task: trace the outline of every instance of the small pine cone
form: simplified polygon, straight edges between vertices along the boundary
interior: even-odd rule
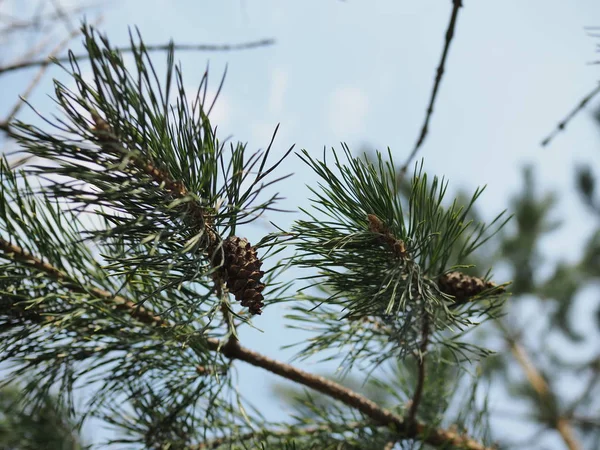
[[[368,214],[367,217],[369,224],[369,231],[373,232],[374,233],[384,234],[388,232],[388,231],[383,222],[376,215],[372,214]]]
[[[475,296],[483,291],[498,286],[494,283],[488,280],[487,282],[480,278],[467,275],[460,272],[454,271],[442,275],[438,280],[438,286],[443,293],[454,296],[456,304],[461,304],[467,302],[471,297]],[[500,288],[499,292],[504,292],[504,289]]]
[[[403,258],[407,255],[405,244],[401,239],[397,239],[389,230],[381,219],[373,214],[368,214],[367,217],[369,224],[369,231],[382,235],[378,240],[380,242],[387,245],[398,257]]]
[[[255,315],[262,312],[261,308],[264,306],[262,292],[266,286],[260,281],[265,272],[259,270],[262,264],[258,257],[256,249],[249,243],[247,239],[233,236],[226,239],[223,243],[223,249],[225,257],[224,269],[226,270],[226,281],[228,289],[243,306],[248,307],[250,312]]]

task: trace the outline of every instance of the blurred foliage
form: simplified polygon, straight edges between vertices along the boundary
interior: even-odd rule
[[[67,412],[60,408],[57,399],[50,394],[41,392],[35,397],[35,405],[27,404],[21,396],[21,390],[18,386],[10,385],[0,390],[0,448],[4,450],[80,450],[84,447],[76,430],[75,421],[70,420]]]

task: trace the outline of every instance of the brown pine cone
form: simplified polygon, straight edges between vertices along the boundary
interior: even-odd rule
[[[477,295],[487,289],[490,289],[497,286],[494,282],[488,281],[487,282],[480,278],[467,275],[460,272],[454,271],[454,272],[444,273],[438,280],[438,286],[443,293],[454,296],[457,304],[465,303],[472,297]],[[503,287],[497,291],[500,292],[504,292]]]
[[[226,273],[226,281],[228,289],[243,306],[248,307],[252,315],[261,314],[261,309],[264,305],[262,292],[266,286],[260,281],[264,274],[260,269],[262,263],[258,257],[256,249],[249,243],[247,239],[232,236],[223,241],[223,250],[225,257],[225,262],[223,267]]]

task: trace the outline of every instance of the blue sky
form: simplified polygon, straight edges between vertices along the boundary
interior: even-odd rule
[[[147,43],[163,43],[172,38],[177,43],[232,43],[275,37],[274,47],[230,53],[178,53],[186,81],[193,92],[209,62],[213,93],[227,64],[227,80],[212,117],[222,137],[232,134],[235,140],[247,141],[250,149],[266,148],[276,124],[281,123],[274,154],[281,154],[293,144],[319,155],[324,146],[340,148],[341,140],[357,151],[364,145],[384,149],[389,146],[398,162],[403,162],[415,143],[424,116],[441,50],[451,7],[450,0],[393,1],[335,0],[279,1],[270,0],[200,1],[128,1],[108,3],[102,27],[113,43],[126,44],[128,25],[138,25]],[[565,227],[544,241],[544,253],[554,257],[576,258],[579,244],[592,227],[579,203],[573,200],[573,169],[577,163],[591,163],[597,170],[600,137],[587,112],[580,115],[547,149],[538,144],[556,124],[600,79],[599,67],[586,64],[600,57],[595,51],[598,40],[588,36],[583,28],[600,23],[600,3],[596,0],[563,1],[555,0],[466,0],[462,8],[427,140],[420,153],[428,173],[448,177],[452,190],[488,185],[478,205],[488,220],[508,205],[508,199],[522,188],[521,167],[528,163],[535,165],[541,189],[561,192],[560,219],[565,219]],[[245,345],[285,360],[292,353],[279,351],[280,344],[294,342],[296,334],[284,329],[281,318],[284,308],[272,308],[256,321],[264,333],[248,330],[243,337]],[[280,171],[296,175],[280,187],[288,209],[307,205],[307,184],[314,184],[315,176],[291,156]],[[248,390],[271,418],[280,413],[271,401],[263,403],[272,377],[240,364],[240,390]],[[0,105],[3,109],[7,98],[22,92],[28,80],[24,72],[10,76],[10,90],[0,93]],[[46,81],[31,99],[42,112],[53,108],[45,96],[51,86]],[[271,229],[266,222],[241,232],[254,241]],[[268,216],[285,227],[298,215]],[[58,69],[49,75],[61,76]]]

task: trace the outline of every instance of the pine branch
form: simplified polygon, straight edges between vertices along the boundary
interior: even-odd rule
[[[367,398],[339,384],[320,376],[309,373],[244,347],[232,335],[226,343],[214,338],[203,338],[199,344],[214,352],[219,352],[231,360],[240,360],[327,395],[361,412],[379,425],[388,426],[401,437],[409,439],[420,439],[433,446],[440,447],[451,445],[457,448],[468,450],[492,450],[477,442],[452,430],[432,429],[426,424],[415,420],[414,426],[406,422],[402,417],[382,408]],[[131,301],[96,288],[85,288],[67,277],[58,269],[36,257],[5,241],[0,239],[0,249],[6,257],[12,257],[15,261],[44,273],[51,278],[66,281],[66,286],[76,292],[86,292],[104,300],[113,301],[117,309],[128,312],[131,316],[146,324],[155,324],[165,327],[173,327],[169,323]]]
[[[45,273],[49,278],[63,282],[67,288],[76,293],[88,293],[105,300],[109,300],[114,303],[115,309],[125,311],[134,318],[145,324],[160,326],[167,326],[163,319],[151,313],[146,309],[125,298],[94,287],[85,287],[55,267],[35,256],[30,254],[18,246],[0,238],[0,251],[8,258],[20,263],[37,271]]]
[[[61,168],[36,166],[31,173],[44,177],[65,176],[69,181],[54,182],[49,189],[55,197],[70,200],[79,211],[104,207],[109,211],[95,212],[106,221],[106,228],[89,233],[88,237],[125,244],[126,250],[113,257],[112,269],[132,274],[143,268],[151,268],[163,278],[171,277],[163,288],[167,289],[179,283],[197,281],[225,268],[226,258],[233,264],[236,259],[226,251],[238,253],[245,247],[245,258],[254,258],[253,270],[249,275],[256,286],[242,285],[233,278],[241,269],[249,270],[250,260],[237,261],[238,272],[232,269],[221,275],[236,298],[254,314],[260,314],[263,303],[260,264],[254,248],[242,239],[234,240],[235,226],[253,221],[279,200],[278,193],[260,204],[256,199],[265,188],[287,176],[268,182],[264,179],[290,154],[293,146],[273,166],[265,166],[272,146],[245,159],[243,145],[231,146],[231,158],[227,165],[224,161],[225,147],[218,142],[204,109],[207,77],[206,73],[192,105],[186,98],[181,73],[174,65],[174,45],[169,46],[167,78],[163,88],[148,56],[148,48],[131,37],[131,50],[139,63],[136,78],[126,70],[120,50],[110,47],[106,38],[101,38],[102,46],[98,45],[94,30],[84,25],[83,29],[95,83],[89,85],[82,78],[76,57],[70,55],[71,69],[79,92],[75,94],[56,81],[57,99],[71,123],[59,121],[55,128],[81,137],[92,144],[81,145],[69,136],[57,136],[27,124],[17,123],[18,139],[31,154],[57,163]],[[169,101],[172,84],[176,84],[179,98],[175,107]],[[155,249],[149,255],[142,251],[150,242]],[[91,170],[99,165],[104,170]],[[227,228],[231,234],[225,238]],[[258,173],[252,171],[258,165]]]
[[[421,342],[423,313],[429,314],[429,340],[431,344],[450,348],[459,360],[486,354],[486,350],[447,338],[449,328],[466,330],[494,315],[499,302],[493,302],[504,289],[486,281],[448,272],[489,239],[506,221],[501,221],[502,213],[489,225],[469,221],[469,210],[483,191],[477,189],[468,205],[463,207],[455,201],[448,207],[443,205],[448,183],[435,177],[431,180],[418,167],[411,181],[408,201],[403,202],[395,178],[397,172],[389,149],[389,160],[378,152],[373,163],[351,155],[349,148],[344,146],[345,162],[333,152],[334,162],[316,160],[306,151],[300,156],[320,177],[319,189],[310,188],[314,195],[312,211],[306,211],[307,219],[297,221],[292,228],[293,238],[288,242],[295,245],[299,255],[291,260],[297,266],[319,271],[311,277],[309,287],[319,288],[326,296],[302,294],[291,318],[300,322],[300,328],[317,335],[302,343],[299,356],[306,357],[321,351],[332,350],[343,359],[342,366],[347,369],[357,362],[370,357],[371,368],[393,358],[401,359],[417,351]],[[373,318],[385,327],[365,326],[364,317]],[[476,303],[478,299],[491,301],[484,306]],[[338,351],[341,346],[348,349],[347,353]]]
[[[451,0],[453,4],[451,15],[445,36],[445,42],[439,65],[436,71],[436,75],[433,88],[431,92],[429,104],[426,113],[425,119],[415,146],[404,164],[400,170],[401,176],[405,174],[411,162],[414,158],[427,137],[430,119],[433,113],[434,106],[437,95],[445,69],[445,65],[450,46],[453,39],[459,10],[463,5],[461,0]]]
[[[185,199],[191,195],[183,182],[173,179],[167,171],[160,168],[146,157],[134,154],[128,156],[135,166],[165,190],[171,196],[177,199]],[[96,133],[103,150],[118,157],[121,154],[127,154],[129,153],[113,132],[111,128],[105,120],[101,118],[95,110],[91,110],[90,113],[95,126],[94,132]],[[207,245],[210,253],[214,254],[218,243],[218,239],[215,233],[211,228],[212,220],[207,214],[206,208],[204,208],[195,200],[188,202],[188,210],[187,212],[192,219],[192,225],[196,231],[202,231],[206,228],[208,241]]]

